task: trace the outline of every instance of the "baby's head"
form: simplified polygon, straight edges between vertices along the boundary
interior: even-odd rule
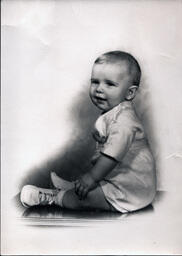
[[[135,96],[137,90],[139,86],[141,75],[141,71],[140,67],[138,63],[134,57],[128,53],[120,51],[111,51],[113,52],[108,52],[100,56],[94,63],[92,71],[91,80],[90,92],[90,96],[94,104],[99,108],[105,112],[109,111],[111,109],[116,106],[120,103],[124,101],[131,101]]]

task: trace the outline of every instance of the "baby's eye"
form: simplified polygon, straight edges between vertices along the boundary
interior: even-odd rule
[[[110,81],[106,81],[106,84],[109,86],[117,86],[115,84]]]
[[[95,79],[91,79],[91,84],[99,84],[99,81]]]

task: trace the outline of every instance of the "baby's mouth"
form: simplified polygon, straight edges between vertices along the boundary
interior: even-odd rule
[[[104,98],[99,96],[95,96],[95,99],[98,101],[106,101],[106,98]]]

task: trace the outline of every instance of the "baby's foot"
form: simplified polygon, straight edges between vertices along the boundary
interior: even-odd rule
[[[51,180],[55,188],[66,190],[75,188],[74,187],[74,183],[72,182],[67,181],[63,179],[58,176],[57,175],[55,172],[51,172]]]
[[[56,197],[59,192],[59,190],[57,189],[47,189],[41,188],[31,185],[27,185],[25,186],[24,186],[21,192],[20,197],[21,202],[25,207],[29,207],[37,205],[51,205],[56,203]]]

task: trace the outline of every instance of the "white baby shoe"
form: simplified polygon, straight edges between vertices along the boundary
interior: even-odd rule
[[[56,195],[58,194],[59,190],[55,189],[47,189],[41,188],[31,185],[25,185],[22,190],[20,196],[21,203],[26,207],[29,207],[37,205],[49,205],[54,204],[56,199]]]

